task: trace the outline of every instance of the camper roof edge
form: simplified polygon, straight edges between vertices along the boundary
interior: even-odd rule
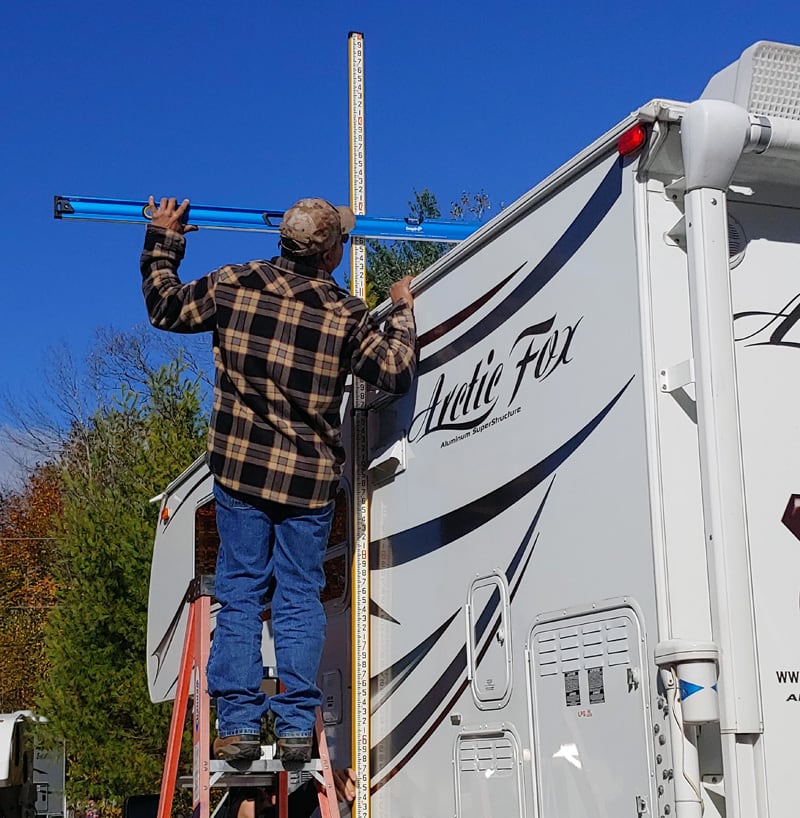
[[[157,496],[159,501],[165,497],[169,497],[178,486],[182,484],[192,475],[200,469],[205,464],[206,456],[205,452],[197,458],[183,471],[172,481],[168,485],[161,494]],[[156,498],[152,498],[151,502],[156,502]]]
[[[669,123],[679,122],[687,107],[687,103],[667,99],[655,98],[638,108],[545,178],[444,255],[416,278],[412,287],[415,297],[448,271],[479,250],[499,230],[506,229],[526,216],[532,209],[604,156],[615,150],[620,136],[638,122],[651,123],[658,121]],[[388,300],[376,307],[375,315],[378,320],[389,311],[391,305]]]

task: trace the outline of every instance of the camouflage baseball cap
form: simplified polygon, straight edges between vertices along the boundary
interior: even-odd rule
[[[282,246],[294,254],[301,256],[313,255],[324,252],[333,246],[341,236],[350,232],[355,227],[355,216],[348,206],[335,206],[322,198],[305,198],[300,200],[285,212],[279,229]]]

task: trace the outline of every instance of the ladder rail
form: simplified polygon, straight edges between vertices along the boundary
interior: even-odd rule
[[[210,649],[210,610],[211,596],[202,593],[193,604],[199,608],[195,618],[194,653],[193,751],[193,818],[210,818],[210,750],[210,700],[206,672]]]
[[[324,781],[324,786],[319,792],[319,801],[321,818],[339,818],[338,800],[333,775],[321,711],[317,710],[316,729],[318,750],[322,766],[322,773]],[[288,811],[281,815],[288,816]]]
[[[183,731],[186,715],[192,667],[194,658],[193,647],[195,608],[193,602],[189,607],[187,625],[185,634],[180,667],[169,733],[164,770],[163,769],[157,818],[170,818],[173,802]]]

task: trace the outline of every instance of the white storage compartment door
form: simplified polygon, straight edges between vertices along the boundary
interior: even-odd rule
[[[643,680],[645,672],[642,632],[637,614],[629,606],[550,618],[533,626],[529,643],[535,770],[542,818],[565,818],[590,815],[599,818],[641,815],[651,801],[650,755],[651,749],[646,706],[647,686]]]
[[[504,725],[474,729],[466,728],[456,739],[455,756],[456,818],[499,818],[503,816],[525,816],[525,810],[519,744],[516,735]]]

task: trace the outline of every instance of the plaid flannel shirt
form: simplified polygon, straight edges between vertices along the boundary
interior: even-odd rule
[[[412,309],[403,301],[391,310],[382,330],[371,316],[364,302],[340,289],[328,274],[279,257],[222,267],[193,282],[182,284],[176,272],[185,252],[185,238],[177,232],[148,226],[141,261],[144,297],[151,323],[159,329],[187,333],[213,331],[215,374],[214,402],[208,445],[208,464],[216,479],[229,490],[283,504],[309,508],[322,506],[333,500],[344,460],[340,431],[340,412],[345,382],[349,371],[388,393],[401,394],[410,389],[416,370],[416,333]]]

